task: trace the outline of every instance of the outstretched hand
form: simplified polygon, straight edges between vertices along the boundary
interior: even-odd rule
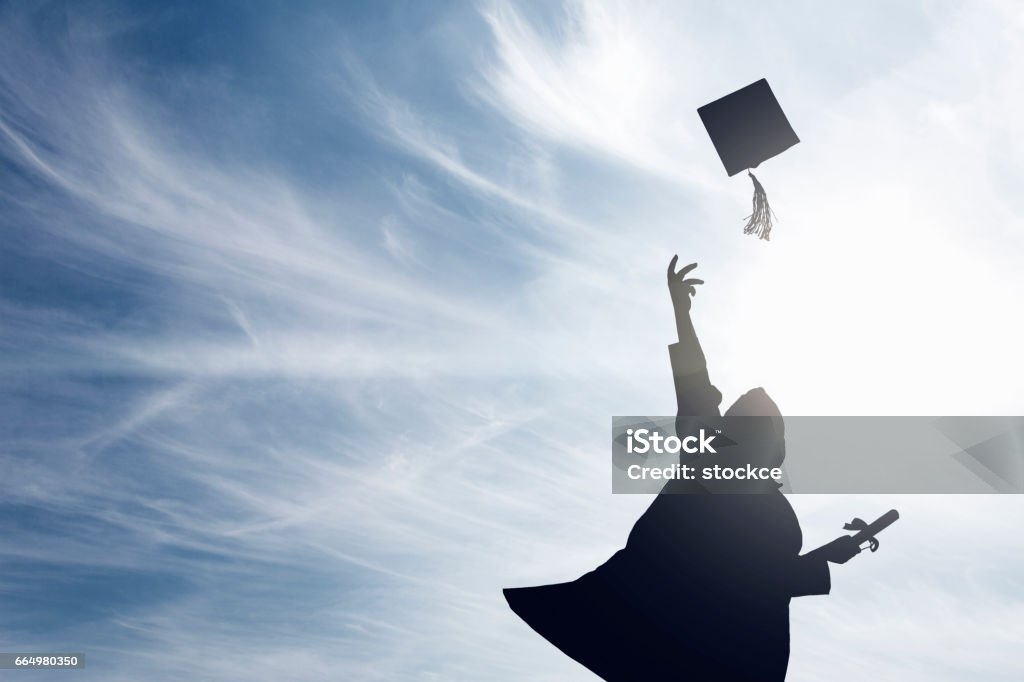
[[[686,275],[697,267],[697,263],[692,263],[683,267],[677,272],[675,271],[679,255],[674,255],[669,264],[667,274],[668,286],[673,304],[677,312],[688,312],[691,307],[691,297],[696,294],[695,285],[704,284],[704,280],[693,278],[687,280]]]

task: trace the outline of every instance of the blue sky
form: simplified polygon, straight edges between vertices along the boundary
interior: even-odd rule
[[[500,587],[573,579],[617,550],[647,499],[608,494],[607,427],[612,414],[668,414],[674,409],[667,351],[674,332],[663,276],[671,254],[699,262],[705,280],[694,310],[714,378],[729,402],[750,386],[765,385],[786,414],[1020,414],[1024,234],[1022,97],[1024,12],[1013,3],[615,3],[196,3],[3,3],[0,25],[0,649],[86,651],[89,663],[78,679],[586,680],[589,675],[531,632],[504,607]],[[901,508],[880,552],[835,570],[833,596],[794,602],[791,679],[1019,680],[1024,616],[1022,505],[1018,497],[793,497],[808,547],[832,539],[848,519]],[[759,170],[780,220],[770,245],[742,237],[750,182],[726,177],[695,113],[697,106],[766,75],[803,142]]]

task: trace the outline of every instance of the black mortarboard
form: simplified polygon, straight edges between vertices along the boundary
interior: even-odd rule
[[[730,177],[746,169],[754,184],[755,189],[752,214],[747,218],[745,233],[756,234],[763,239],[769,239],[773,216],[762,186],[749,170],[798,143],[799,139],[793,130],[766,80],[762,79],[701,107],[697,111]]]

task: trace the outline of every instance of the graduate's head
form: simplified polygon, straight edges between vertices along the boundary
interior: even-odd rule
[[[761,386],[750,390],[743,394],[727,409],[725,416],[760,416],[781,418],[781,413],[777,405]]]
[[[784,421],[777,405],[762,387],[757,387],[743,394],[725,412],[725,417],[743,417],[739,426],[747,436],[747,443],[752,438],[756,446],[752,448],[744,447],[745,455],[761,466],[772,467],[780,466],[785,458],[785,444]]]

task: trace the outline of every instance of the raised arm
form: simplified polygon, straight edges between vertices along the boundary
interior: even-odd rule
[[[676,271],[678,256],[673,256],[669,264],[667,274],[668,286],[675,314],[678,342],[669,346],[679,416],[720,416],[721,393],[710,382],[707,371],[706,360],[690,316],[692,298],[696,293],[696,286],[704,283],[701,279],[687,278],[688,274],[698,266],[695,262]]]

